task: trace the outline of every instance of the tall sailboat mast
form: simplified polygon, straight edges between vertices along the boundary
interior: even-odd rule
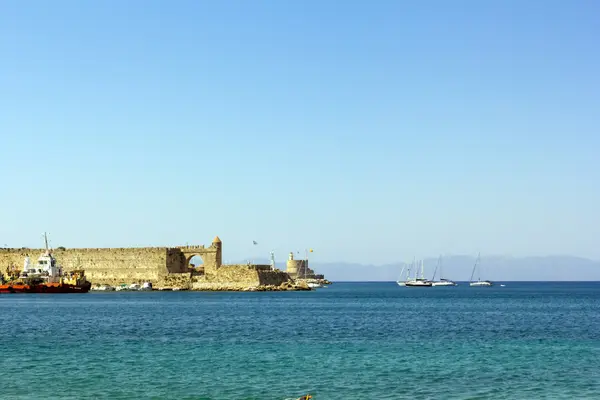
[[[435,276],[438,269],[439,267],[440,271],[440,278],[443,278],[441,270],[441,265],[440,260],[441,262],[441,255],[439,259],[438,257],[438,263],[437,261],[436,267],[432,276],[432,281],[436,280],[435,279]]]
[[[472,275],[471,276],[471,281],[470,286],[481,287],[489,287],[493,286],[493,282],[492,282],[488,280],[481,280],[481,265],[480,267],[481,261],[480,254],[479,252],[474,266]],[[477,271],[477,281],[473,281],[473,279],[475,275],[476,269]]]
[[[475,262],[475,263],[470,280],[470,282],[473,282],[473,278],[479,262],[480,258],[480,253],[478,253],[478,256]],[[480,273],[478,273],[478,281],[480,281]]]

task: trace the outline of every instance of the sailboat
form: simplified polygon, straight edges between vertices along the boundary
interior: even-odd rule
[[[406,265],[404,265],[400,273],[399,280],[398,278],[397,284],[400,286],[406,286],[406,280],[402,280],[402,275],[405,269],[406,269]],[[410,271],[410,266],[409,269]],[[407,275],[408,277],[408,272]]]
[[[430,287],[432,286],[432,282],[425,279],[424,276],[424,267],[423,260],[421,260],[421,277],[417,277],[418,273],[418,267],[415,271],[415,278],[412,280],[408,280],[405,282],[405,286],[408,287]]]
[[[480,261],[480,254],[478,254],[473,270],[470,281],[470,286],[477,287],[484,287],[493,286],[492,282],[488,280],[483,280],[483,282],[480,278],[480,267],[478,270],[478,268]],[[476,269],[478,272],[478,276],[477,281],[473,281],[473,275],[474,277]]]
[[[415,260],[409,264],[405,264],[402,269],[398,280],[397,283],[400,286],[406,286],[406,282],[410,281],[410,273],[415,264]],[[403,277],[403,273],[406,269],[406,273],[405,277]]]
[[[440,279],[441,280],[437,281],[434,280],[438,267],[437,266],[432,278],[432,286],[457,286],[457,284],[453,281],[444,278],[442,267],[443,263],[442,262],[442,257],[440,256],[438,260],[438,263],[440,275]]]

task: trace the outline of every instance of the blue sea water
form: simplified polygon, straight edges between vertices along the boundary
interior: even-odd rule
[[[244,293],[204,292],[122,292],[63,295],[0,295],[0,347],[0,399],[78,398],[82,399],[288,399],[309,393],[316,399],[600,399],[600,283],[507,283],[505,287],[471,288],[464,284],[457,287],[404,288],[392,283],[339,283],[313,292],[266,292]]]

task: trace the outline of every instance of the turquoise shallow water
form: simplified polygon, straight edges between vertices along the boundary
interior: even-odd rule
[[[83,295],[0,295],[2,357],[0,363],[1,399],[67,398],[146,399],[287,399],[310,393],[317,399],[600,399],[600,283],[506,283],[507,287],[473,288],[464,285],[454,288],[402,288],[393,283],[340,283],[312,292],[254,293],[144,292],[91,293]]]

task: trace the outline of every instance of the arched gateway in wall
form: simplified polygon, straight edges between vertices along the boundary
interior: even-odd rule
[[[184,270],[192,266],[190,263],[193,257],[201,257],[203,264],[195,266],[199,269],[202,269],[201,272],[208,273],[216,271],[222,264],[222,243],[219,237],[217,235],[212,242],[211,246],[207,247],[201,245],[197,246],[190,246],[180,247],[176,248],[181,252],[185,260],[185,264],[180,267]]]

